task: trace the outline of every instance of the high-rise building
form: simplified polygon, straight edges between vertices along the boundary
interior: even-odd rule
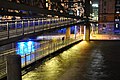
[[[115,5],[115,28],[114,29],[115,33],[116,33],[120,34],[120,0],[116,0]]]
[[[46,3],[46,5],[48,9],[49,10],[53,10],[63,13],[70,14],[68,15],[82,16],[84,15],[84,10],[83,6],[84,4],[82,3],[85,3],[85,0],[46,0],[47,5]],[[49,5],[48,6],[48,4],[49,4]]]
[[[120,34],[120,0],[99,0],[99,33],[110,34]]]
[[[98,21],[98,3],[93,3],[92,6],[92,18],[94,21]]]

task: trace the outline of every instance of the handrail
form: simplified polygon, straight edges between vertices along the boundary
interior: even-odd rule
[[[41,19],[43,20],[37,19],[33,20],[29,20],[23,21],[25,20],[21,21],[17,21],[10,23],[12,22],[6,22],[2,23],[1,21],[0,28],[0,38],[1,40],[8,39],[14,36],[15,37],[22,35],[24,36],[24,34],[28,34],[32,32],[32,33],[40,31],[54,28],[67,25],[70,24],[77,23],[77,21],[75,21],[72,19],[68,19],[64,18],[66,19],[61,20],[63,19],[45,19],[47,20]]]
[[[42,42],[41,47],[36,50],[35,51],[28,54],[21,55],[21,60],[22,64],[21,62],[21,67],[24,67],[34,62],[35,61],[44,57],[60,49],[63,47],[64,47],[77,41],[82,39],[83,38],[79,38],[77,39],[68,39],[64,41],[60,39],[54,42],[55,41],[50,41]],[[6,62],[6,56],[4,55],[10,55],[11,53],[7,54],[4,54],[3,59],[4,59],[3,63],[4,63]],[[6,65],[5,67],[4,64],[3,65],[6,69]],[[2,58],[3,57],[0,58],[1,60]],[[35,45],[34,47],[36,47]],[[4,70],[6,70],[5,68]],[[4,72],[5,74],[5,71]]]
[[[41,20],[52,19],[65,20],[70,20],[72,18],[59,18],[51,17],[49,18],[35,18],[23,19],[18,19],[14,20],[10,19],[8,20],[4,19],[0,19],[0,23],[9,22],[24,21],[33,20]]]

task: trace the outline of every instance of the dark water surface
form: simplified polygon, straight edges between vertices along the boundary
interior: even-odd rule
[[[23,76],[22,79],[25,80],[120,80],[120,41],[93,41],[87,42],[83,41],[78,44],[74,46],[60,54],[53,58],[43,63],[39,67]]]

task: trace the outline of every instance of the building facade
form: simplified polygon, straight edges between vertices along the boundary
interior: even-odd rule
[[[99,0],[99,23],[98,32],[102,34],[120,34],[120,0]]]
[[[120,34],[120,0],[116,0],[115,5],[116,3],[115,8],[115,29],[114,30],[116,34]]]
[[[46,5],[48,9],[49,10],[53,10],[63,13],[70,14],[68,15],[82,16],[84,15],[84,9],[83,5],[85,2],[85,0],[46,0]]]

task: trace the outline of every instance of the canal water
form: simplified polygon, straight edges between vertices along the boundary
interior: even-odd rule
[[[22,80],[120,80],[120,41],[89,41],[91,42],[82,41],[76,45],[65,51],[64,51],[58,55],[53,58],[49,60],[47,60],[40,65],[40,66],[35,68],[34,70],[29,72],[22,77]],[[41,60],[40,64],[42,62]]]

